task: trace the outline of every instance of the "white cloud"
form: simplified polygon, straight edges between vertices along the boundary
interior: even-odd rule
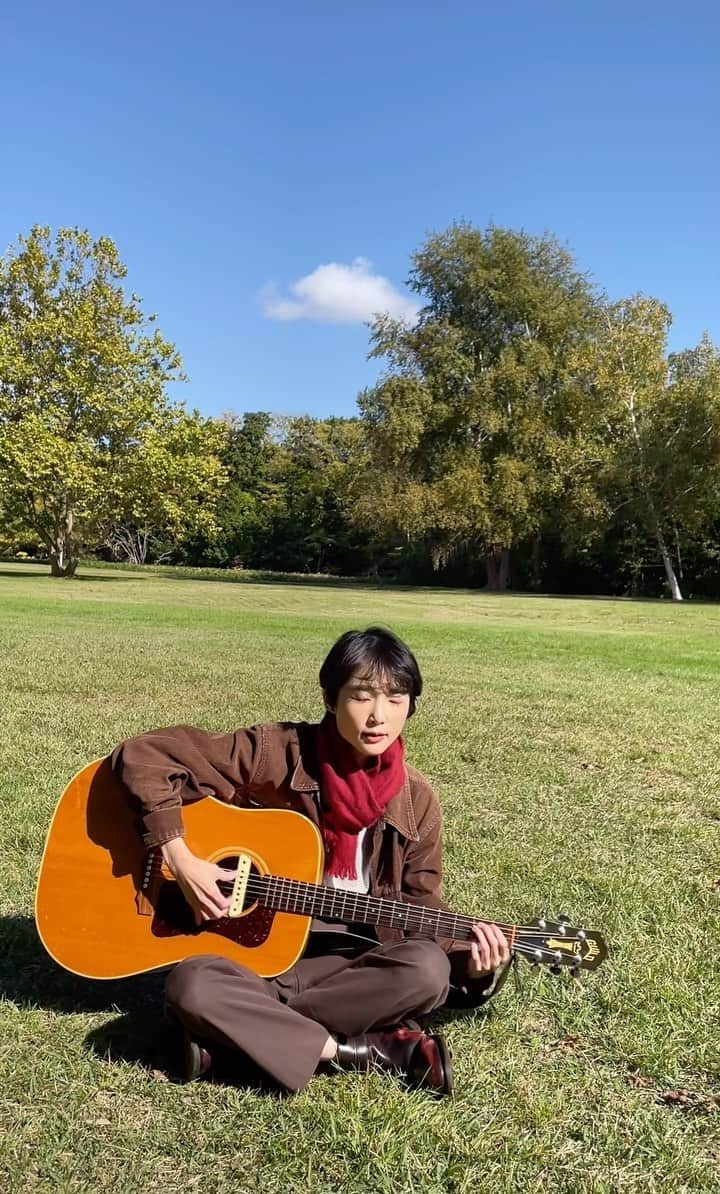
[[[360,324],[368,321],[378,314],[387,312],[394,317],[409,322],[414,321],[420,308],[419,304],[409,296],[398,291],[387,278],[372,271],[371,262],[359,256],[351,264],[331,263],[320,265],[309,274],[289,285],[287,297],[282,295],[273,283],[265,287],[260,296],[265,315],[272,319],[289,321],[308,320],[330,323]]]

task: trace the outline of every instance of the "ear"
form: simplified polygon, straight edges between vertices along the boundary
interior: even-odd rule
[[[336,710],[335,706],[330,703],[327,692],[324,688],[323,691],[323,700],[326,711],[334,714]]]

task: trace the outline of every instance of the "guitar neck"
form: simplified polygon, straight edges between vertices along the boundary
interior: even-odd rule
[[[433,937],[447,937],[459,940],[466,940],[472,937],[472,926],[477,919],[429,907],[346,890],[269,875],[254,875],[248,881],[247,895],[268,908],[347,924],[358,923],[386,926]],[[509,931],[503,926],[503,930],[509,937]]]

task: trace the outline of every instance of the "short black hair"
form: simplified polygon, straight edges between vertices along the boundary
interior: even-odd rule
[[[422,691],[422,678],[416,658],[407,646],[391,631],[381,627],[370,627],[363,631],[355,630],[347,631],[335,642],[324,661],[319,674],[320,684],[332,706],[336,703],[339,691],[349,680],[353,674],[387,679],[397,686],[398,691],[407,692],[410,697],[408,717],[415,712],[416,702]]]

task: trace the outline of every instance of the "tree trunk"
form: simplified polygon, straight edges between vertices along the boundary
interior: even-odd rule
[[[508,589],[510,582],[510,554],[508,549],[503,549],[499,552],[489,553],[485,556],[485,562],[487,573],[487,589],[494,591],[503,591]]]
[[[75,576],[79,560],[79,554],[78,545],[73,537],[73,510],[66,508],[64,524],[61,528],[56,530],[54,539],[50,544],[50,554],[51,574],[54,577],[71,579]]]
[[[682,601],[683,597],[680,588],[667,547],[660,523],[657,519],[655,522],[655,532],[658,545],[665,569],[667,579],[673,601]]]
[[[66,546],[57,546],[50,550],[50,557],[51,575],[54,577],[70,579],[75,576],[79,560],[75,553],[70,553]]]
[[[683,598],[667,547],[651,490],[647,478],[643,445],[638,424],[635,406],[635,394],[631,392],[628,403],[632,431],[637,450],[640,469],[641,487],[645,497],[650,517],[650,521],[655,533],[656,539],[663,562],[670,591],[674,601],[682,601]]]

